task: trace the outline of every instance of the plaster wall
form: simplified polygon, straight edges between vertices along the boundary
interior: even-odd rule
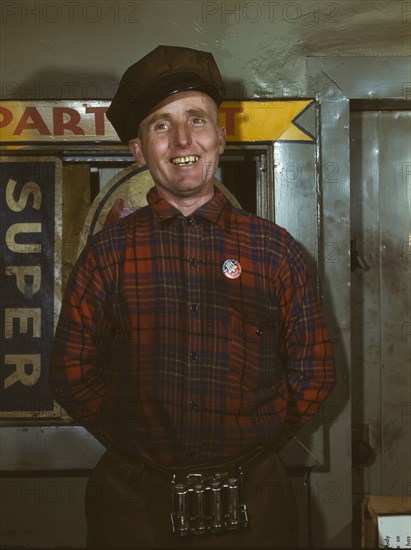
[[[172,44],[208,50],[215,56],[227,86],[228,99],[241,99],[307,95],[305,69],[307,56],[389,56],[410,55],[410,39],[411,3],[400,0],[268,1],[112,0],[86,1],[63,0],[9,1],[1,2],[1,94],[2,99],[111,98],[124,69],[159,44]]]

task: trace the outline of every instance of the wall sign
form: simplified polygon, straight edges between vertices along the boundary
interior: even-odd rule
[[[2,141],[6,144],[25,142],[30,143],[51,141],[55,143],[61,141],[67,142],[90,141],[119,142],[118,137],[105,115],[110,102],[98,101],[38,101],[34,102],[14,101],[0,101],[0,133]],[[315,101],[309,100],[262,101],[247,101],[225,102],[220,106],[220,122],[227,129],[227,142],[253,142],[294,141],[313,142],[314,136],[301,125],[300,119],[305,112]]]
[[[0,416],[21,418],[54,414],[54,404],[48,386],[48,363],[60,293],[59,284],[61,268],[61,234],[60,230],[61,210],[61,164],[59,159],[48,157],[11,157],[2,159],[0,166],[0,203],[2,207],[0,212],[1,258],[1,279],[0,292],[2,341],[1,348],[0,392]]]

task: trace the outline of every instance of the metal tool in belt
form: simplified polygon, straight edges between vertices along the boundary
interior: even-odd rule
[[[173,532],[181,536],[194,535],[205,535],[220,532],[224,530],[234,530],[247,527],[249,523],[246,506],[243,501],[243,474],[240,467],[237,476],[231,478],[229,474],[216,473],[212,476],[207,476],[207,481],[202,474],[193,473],[186,476],[181,480],[177,480],[176,475],[173,476],[172,485],[172,506],[171,519]]]

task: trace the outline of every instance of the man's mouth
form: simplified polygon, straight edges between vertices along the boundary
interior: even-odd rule
[[[176,157],[171,159],[171,163],[175,165],[186,165],[193,164],[198,161],[199,157],[197,156],[192,155],[190,156]]]

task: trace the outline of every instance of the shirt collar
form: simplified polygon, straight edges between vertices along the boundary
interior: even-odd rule
[[[214,196],[191,215],[196,218],[201,218],[224,228],[225,220],[224,213],[228,205],[227,197],[218,189],[214,186]],[[147,194],[147,201],[153,210],[157,220],[160,222],[171,222],[176,218],[182,216],[181,212],[159,195],[155,187],[152,187]]]

